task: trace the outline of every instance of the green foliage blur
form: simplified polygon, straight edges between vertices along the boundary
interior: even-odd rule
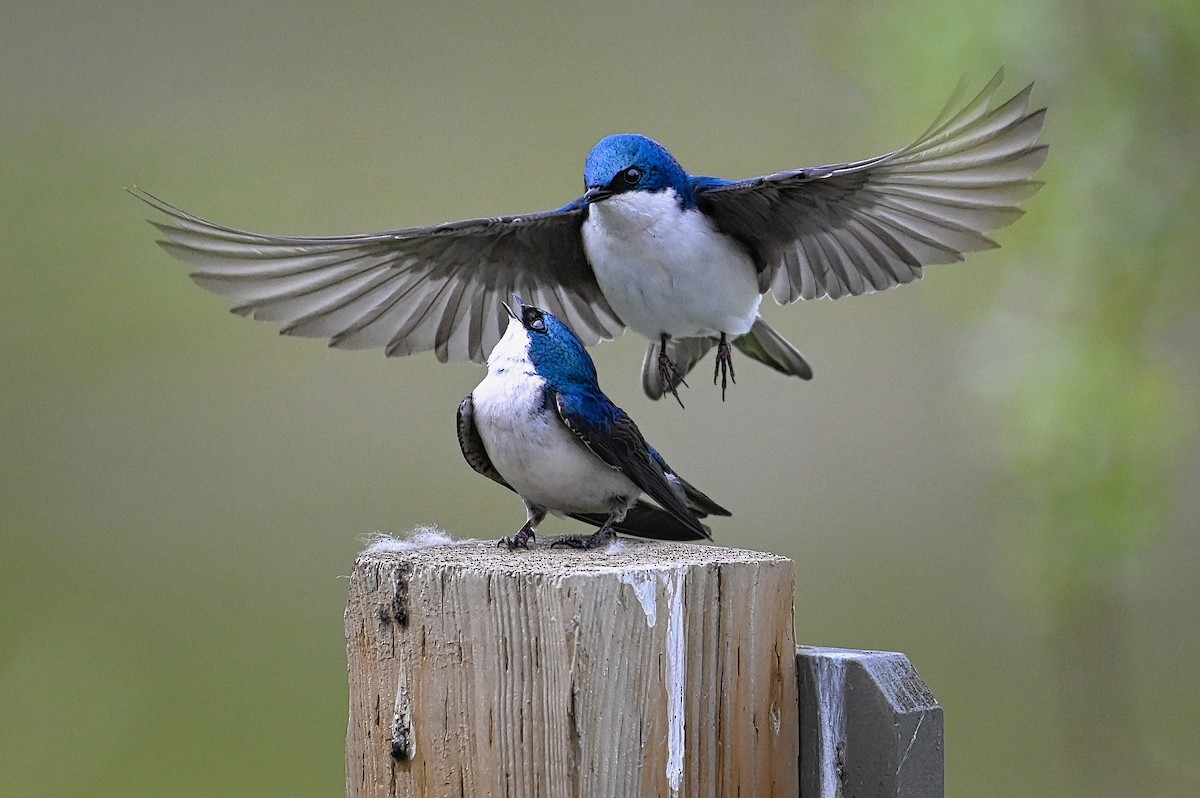
[[[360,232],[556,206],[578,195],[583,157],[602,134],[638,130],[660,139],[693,171],[732,177],[881,154],[923,131],[962,75],[979,87],[1004,63],[1012,93],[1034,79],[1034,103],[1048,106],[1046,187],[1026,204],[1028,216],[995,235],[1002,248],[931,270],[920,284],[873,297],[779,308],[765,302],[764,313],[816,366],[810,385],[746,367],[725,403],[703,379],[693,381],[686,411],[642,398],[637,377],[643,342],[630,335],[594,349],[602,385],[688,478],[735,513],[714,525],[718,543],[780,552],[797,560],[797,637],[804,643],[906,651],[946,708],[948,793],[967,796],[1198,795],[1200,690],[1191,665],[1200,654],[1199,269],[1200,5],[1182,2],[1041,2],[590,4],[201,3],[29,3],[0,16],[0,313],[4,331],[0,401],[0,796],[333,795],[342,791],[346,698],[342,614],[345,580],[365,534],[436,523],[457,537],[498,538],[523,522],[520,502],[463,464],[452,431],[455,406],[482,376],[480,366],[339,352],[230,315],[155,246],[144,208],[121,189],[133,183],[208,218],[255,231],[308,234]]]

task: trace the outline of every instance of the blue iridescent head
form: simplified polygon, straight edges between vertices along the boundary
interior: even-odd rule
[[[688,178],[683,168],[663,146],[646,136],[635,134],[615,134],[606,137],[596,144],[586,160],[584,176],[587,202],[597,202],[628,191],[656,191],[672,187],[681,195],[687,194]]]
[[[526,305],[520,297],[512,294],[513,305],[504,304],[510,316],[524,328],[528,344],[528,357],[537,373],[552,382],[597,385],[597,376],[594,364],[584,345],[568,326],[551,313],[535,306]]]

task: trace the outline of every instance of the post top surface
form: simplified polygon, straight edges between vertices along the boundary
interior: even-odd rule
[[[548,543],[539,542],[531,549],[510,552],[493,541],[466,540],[428,545],[388,539],[376,544],[359,554],[356,563],[377,562],[404,562],[422,566],[455,567],[516,573],[564,575],[645,570],[668,570],[673,568],[730,564],[782,564],[791,562],[788,558],[765,552],[695,544],[619,538],[616,543],[603,549],[586,551],[560,547],[550,548]]]

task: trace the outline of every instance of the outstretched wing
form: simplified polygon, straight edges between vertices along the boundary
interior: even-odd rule
[[[1030,179],[1045,160],[1047,148],[1036,143],[1044,122],[1045,109],[1027,112],[1032,83],[1003,104],[993,107],[993,99],[1002,80],[1002,69],[974,99],[955,113],[949,104],[927,132],[911,145],[876,158],[784,172],[736,182],[696,177],[698,205],[715,219],[719,229],[746,244],[758,263],[762,291],[770,290],[778,302],[863,294],[919,279],[923,265],[961,261],[965,252],[997,247],[984,233],[1014,222],[1023,212],[1018,205],[1043,185]]]
[[[151,223],[164,235],[159,246],[194,269],[191,276],[199,285],[236,303],[233,312],[283,324],[283,334],[329,338],[331,346],[350,349],[383,348],[389,357],[433,350],[440,361],[467,359],[482,362],[503,333],[507,317],[500,303],[513,291],[564,319],[587,345],[617,335],[624,327],[605,299],[583,252],[579,231],[582,218],[581,200],[555,211],[473,220],[374,234],[311,238],[252,234],[201,219],[135,188],[130,192],[167,217]]]
[[[707,538],[712,536],[685,501],[682,489],[677,490],[671,485],[660,458],[655,457],[634,422],[619,408],[609,402],[603,420],[598,420],[593,413],[582,412],[583,400],[579,395],[555,391],[554,395],[555,403],[560,418],[585,446],[610,467],[620,471],[668,513],[698,535]]]

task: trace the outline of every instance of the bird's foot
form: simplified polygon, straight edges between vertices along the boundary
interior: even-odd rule
[[[511,537],[506,536],[499,539],[497,547],[506,546],[510,552],[520,548],[529,549],[529,541],[535,540],[535,536],[531,523],[527,523]]]
[[[610,541],[615,535],[614,529],[610,526],[605,526],[592,535],[586,538],[566,537],[556,540],[550,547],[560,546],[586,550],[598,548]]]
[[[665,335],[661,342],[658,355],[658,366],[660,383],[665,390],[669,390],[681,407],[684,407],[677,390],[679,384],[688,387],[683,375],[665,351],[667,339]]]
[[[717,385],[719,376],[723,402],[725,399],[727,380],[736,384],[735,372],[732,364],[731,347],[727,340],[726,336],[723,332],[717,347],[717,354],[714,369],[713,385]]]

